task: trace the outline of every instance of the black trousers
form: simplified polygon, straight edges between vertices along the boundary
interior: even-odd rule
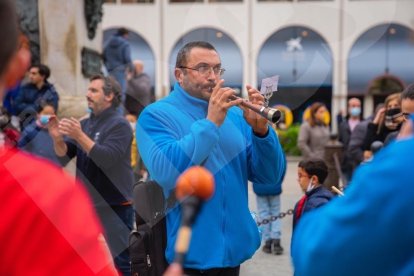
[[[215,268],[206,270],[192,269],[184,269],[184,274],[190,276],[239,276],[240,270],[240,264],[239,266],[232,268],[226,267],[228,268]]]

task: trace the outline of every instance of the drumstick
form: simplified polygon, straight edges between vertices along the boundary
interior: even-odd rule
[[[332,186],[332,190],[337,194],[340,196],[344,196],[345,194],[344,193],[334,186]]]

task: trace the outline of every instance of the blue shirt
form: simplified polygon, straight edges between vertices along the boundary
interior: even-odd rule
[[[208,157],[205,167],[215,176],[215,193],[211,200],[204,203],[193,226],[193,235],[184,266],[188,268],[203,269],[238,266],[253,255],[260,245],[261,240],[256,223],[252,218],[248,206],[248,180],[263,185],[276,185],[282,176],[286,164],[276,133],[272,130],[264,139],[254,136],[251,128],[244,120],[241,109],[234,107],[230,109],[224,122],[219,128],[212,122],[206,119],[208,110],[208,102],[190,96],[176,83],[173,92],[167,97],[145,108],[137,124],[136,137],[140,153],[151,175],[163,188],[166,196],[174,189],[177,177],[190,166],[200,164]],[[167,239],[166,260],[171,263],[174,257],[174,246],[180,222],[181,211],[179,206],[167,214]]]
[[[68,163],[71,158],[77,157],[76,165],[77,169],[76,175],[87,187],[96,207],[107,206],[117,206],[128,201],[132,202],[133,171],[131,165],[131,146],[133,138],[132,130],[127,120],[116,110],[112,107],[109,107],[96,116],[92,113],[90,118],[85,119],[81,121],[82,131],[91,139],[96,143],[92,148],[89,155],[82,148],[74,139],[66,138],[67,152],[67,156],[60,158],[61,162],[64,164]]]
[[[301,218],[295,230],[292,247],[292,253],[295,275],[318,276],[332,275],[339,276],[351,275],[356,276],[379,275],[414,275],[414,230],[413,209],[414,179],[412,169],[414,161],[414,138],[406,140],[394,142],[377,153],[373,161],[360,166],[355,172],[352,183],[344,192],[346,196],[335,198],[329,203]]]

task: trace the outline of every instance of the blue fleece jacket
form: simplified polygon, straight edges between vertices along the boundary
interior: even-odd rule
[[[272,130],[264,139],[254,136],[251,128],[245,121],[239,108],[235,106],[229,110],[226,119],[220,128],[206,118],[208,110],[208,102],[190,96],[176,83],[173,92],[167,97],[145,108],[137,124],[136,137],[140,153],[151,175],[163,188],[166,196],[174,189],[177,177],[190,166],[200,164],[208,157],[205,167],[214,174],[216,189],[212,199],[204,203],[193,226],[193,235],[184,266],[188,268],[205,269],[220,267],[235,267],[251,257],[260,245],[260,237],[256,223],[251,217],[248,205],[248,180],[263,185],[276,185],[282,176],[285,163],[282,150],[276,134]],[[166,259],[171,263],[174,257],[174,246],[180,222],[181,210],[177,206],[167,216],[167,240]]]
[[[282,192],[282,182],[283,182],[286,171],[286,161],[284,162],[285,166],[284,167],[282,176],[278,183],[277,183],[274,185],[262,185],[254,183],[253,184],[253,190],[257,196],[263,196],[280,195]],[[275,131],[272,129],[270,129],[270,131]],[[283,157],[285,158],[284,154]]]
[[[116,70],[125,71],[128,66],[129,66],[131,70],[135,70],[132,66],[131,59],[131,53],[130,46],[128,40],[121,35],[117,34],[113,34],[110,38],[104,45],[103,54],[104,63],[106,68],[109,72]]]
[[[355,276],[380,275],[414,275],[414,220],[412,219],[414,204],[413,196],[414,192],[414,181],[412,169],[414,162],[414,138],[401,141],[393,142],[376,154],[373,161],[360,166],[355,172],[352,183],[345,191],[345,196],[335,198],[328,204],[311,212],[299,220],[293,239],[292,253],[295,275],[318,276],[342,276],[351,275]]]

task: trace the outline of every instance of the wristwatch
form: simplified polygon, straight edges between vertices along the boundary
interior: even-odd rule
[[[269,132],[269,128],[265,134],[258,133],[253,131],[253,134],[258,137],[261,138],[265,138],[268,134]]]

